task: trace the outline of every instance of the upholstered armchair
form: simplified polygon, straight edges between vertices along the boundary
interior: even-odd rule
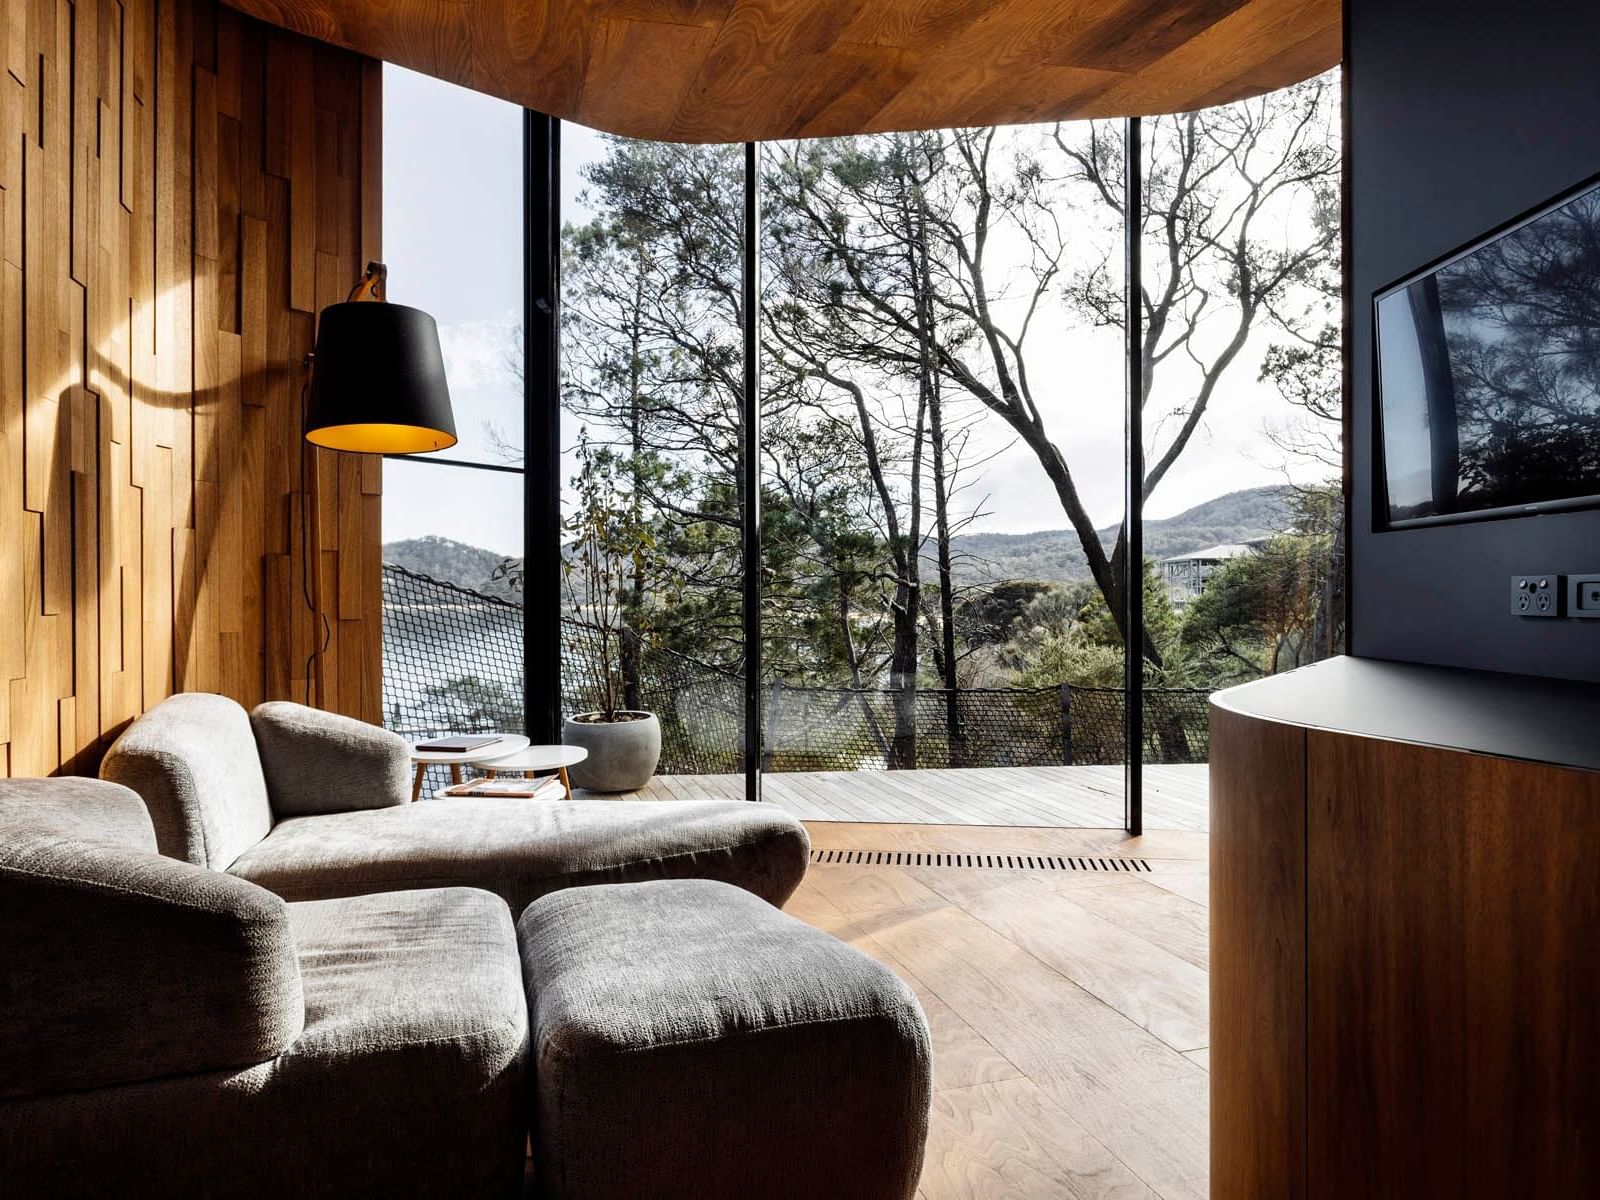
[[[410,802],[410,749],[398,735],[369,724],[286,702],[265,703],[250,713],[221,695],[190,693],[170,697],[131,724],[105,756],[100,775],[137,791],[149,808],[161,853],[248,879],[292,901],[453,884],[486,888],[506,900],[515,915],[542,895],[575,885],[700,877],[737,885],[778,906],[792,894],[807,870],[810,842],[798,819],[769,806],[732,801],[532,801],[510,798],[459,798]]]
[[[114,1195],[227,1195],[231,1197],[514,1196],[521,1186],[524,1158],[527,1019],[513,921],[503,901],[481,890],[442,889],[293,904],[252,882],[156,853],[158,838],[139,796],[119,786],[90,779],[0,781],[0,1190],[8,1197]]]

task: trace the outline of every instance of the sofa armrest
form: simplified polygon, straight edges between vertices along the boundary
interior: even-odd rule
[[[131,722],[109,749],[100,765],[100,778],[127,786],[140,795],[148,808],[162,854],[221,871],[272,832],[273,816],[249,718],[244,708],[228,697],[206,693],[181,693],[168,697]]]
[[[8,841],[26,832],[48,832],[85,841],[156,853],[157,841],[150,814],[139,795],[125,786],[95,779],[65,776],[49,778],[0,779],[0,832]]]
[[[244,880],[142,851],[65,835],[44,819],[0,822],[0,1098],[91,1088],[258,1063],[277,1056],[299,1036],[305,1020],[301,979],[284,901]]]
[[[402,805],[410,802],[410,748],[403,738],[376,725],[291,702],[277,700],[256,706],[250,716],[274,814],[277,819]]]

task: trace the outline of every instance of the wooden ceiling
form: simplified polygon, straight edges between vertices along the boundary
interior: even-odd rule
[[[1341,57],[1340,0],[227,0],[239,9],[286,28],[602,130],[645,138],[690,142],[722,142],[1180,111],[1234,100],[1293,83],[1333,66]]]

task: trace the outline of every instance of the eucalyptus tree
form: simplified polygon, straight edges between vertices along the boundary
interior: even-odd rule
[[[605,156],[585,169],[591,220],[566,230],[563,269],[563,403],[600,442],[609,438],[629,461],[640,518],[656,524],[661,556],[672,570],[632,579],[632,626],[648,625],[677,646],[730,666],[743,655],[738,626],[739,534],[742,518],[731,483],[738,474],[742,373],[739,282],[742,170],[732,148],[677,146],[613,139]]]
[[[746,517],[738,493],[743,406],[742,213],[743,169],[736,147],[668,146],[608,138],[604,158],[586,168],[588,221],[565,231],[563,407],[628,458],[640,517],[656,526],[657,570],[633,578],[632,627],[661,637],[673,648],[731,669],[743,669],[741,528]],[[875,544],[845,510],[840,486],[859,459],[855,446],[783,419],[791,387],[782,371],[770,373],[764,394],[767,457],[763,464],[765,615],[768,669],[780,677],[817,681],[876,677],[872,636],[854,616],[870,572],[856,566]],[[828,486],[808,484],[814,462],[827,465]]]
[[[849,212],[874,212],[876,176],[855,170],[853,157],[788,174],[788,218],[814,242],[813,259],[828,266],[834,305],[848,315],[853,343],[876,342],[878,361],[912,369],[927,359],[942,382],[997,415],[1034,454],[1078,540],[1090,573],[1122,630],[1125,529],[1107,550],[1081,493],[1065,424],[1083,406],[1119,403],[1119,396],[1084,392],[1073,370],[1041,370],[1040,338],[1054,344],[1067,328],[1123,324],[1122,285],[1113,264],[1120,250],[1125,162],[1119,125],[1092,122],[1036,130],[968,129],[921,134],[915,141],[917,159],[928,164],[916,190],[918,223],[926,229],[926,314],[884,286],[881,245],[892,222],[851,220]],[[1143,408],[1153,437],[1141,493],[1148,498],[1189,447],[1254,333],[1269,327],[1302,331],[1308,322],[1305,299],[1318,269],[1335,252],[1338,161],[1331,82],[1325,78],[1239,104],[1150,121],[1145,209],[1138,224],[1149,247],[1141,285]],[[1161,651],[1147,633],[1143,653],[1159,666]]]
[[[794,403],[820,427],[831,426],[855,443],[869,489],[863,515],[874,523],[888,553],[885,601],[893,633],[886,671],[896,717],[887,760],[891,766],[910,767],[916,762],[916,697],[923,660],[922,626],[933,632],[931,655],[938,680],[951,693],[957,688],[952,537],[973,514],[953,512],[970,429],[949,411],[934,348],[941,335],[934,301],[926,189],[943,169],[937,135],[901,134],[770,146],[763,183],[768,215],[763,241],[772,281],[767,295],[764,350],[772,369],[795,382]],[[946,740],[953,760],[960,761],[963,737],[957,704],[947,704]],[[923,561],[931,541],[938,579],[930,590],[923,580]]]

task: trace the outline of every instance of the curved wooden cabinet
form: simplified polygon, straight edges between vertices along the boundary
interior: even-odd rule
[[[1600,698],[1593,687],[1345,659],[1217,695],[1211,708],[1212,1195],[1232,1200],[1302,1198],[1600,1196]]]

